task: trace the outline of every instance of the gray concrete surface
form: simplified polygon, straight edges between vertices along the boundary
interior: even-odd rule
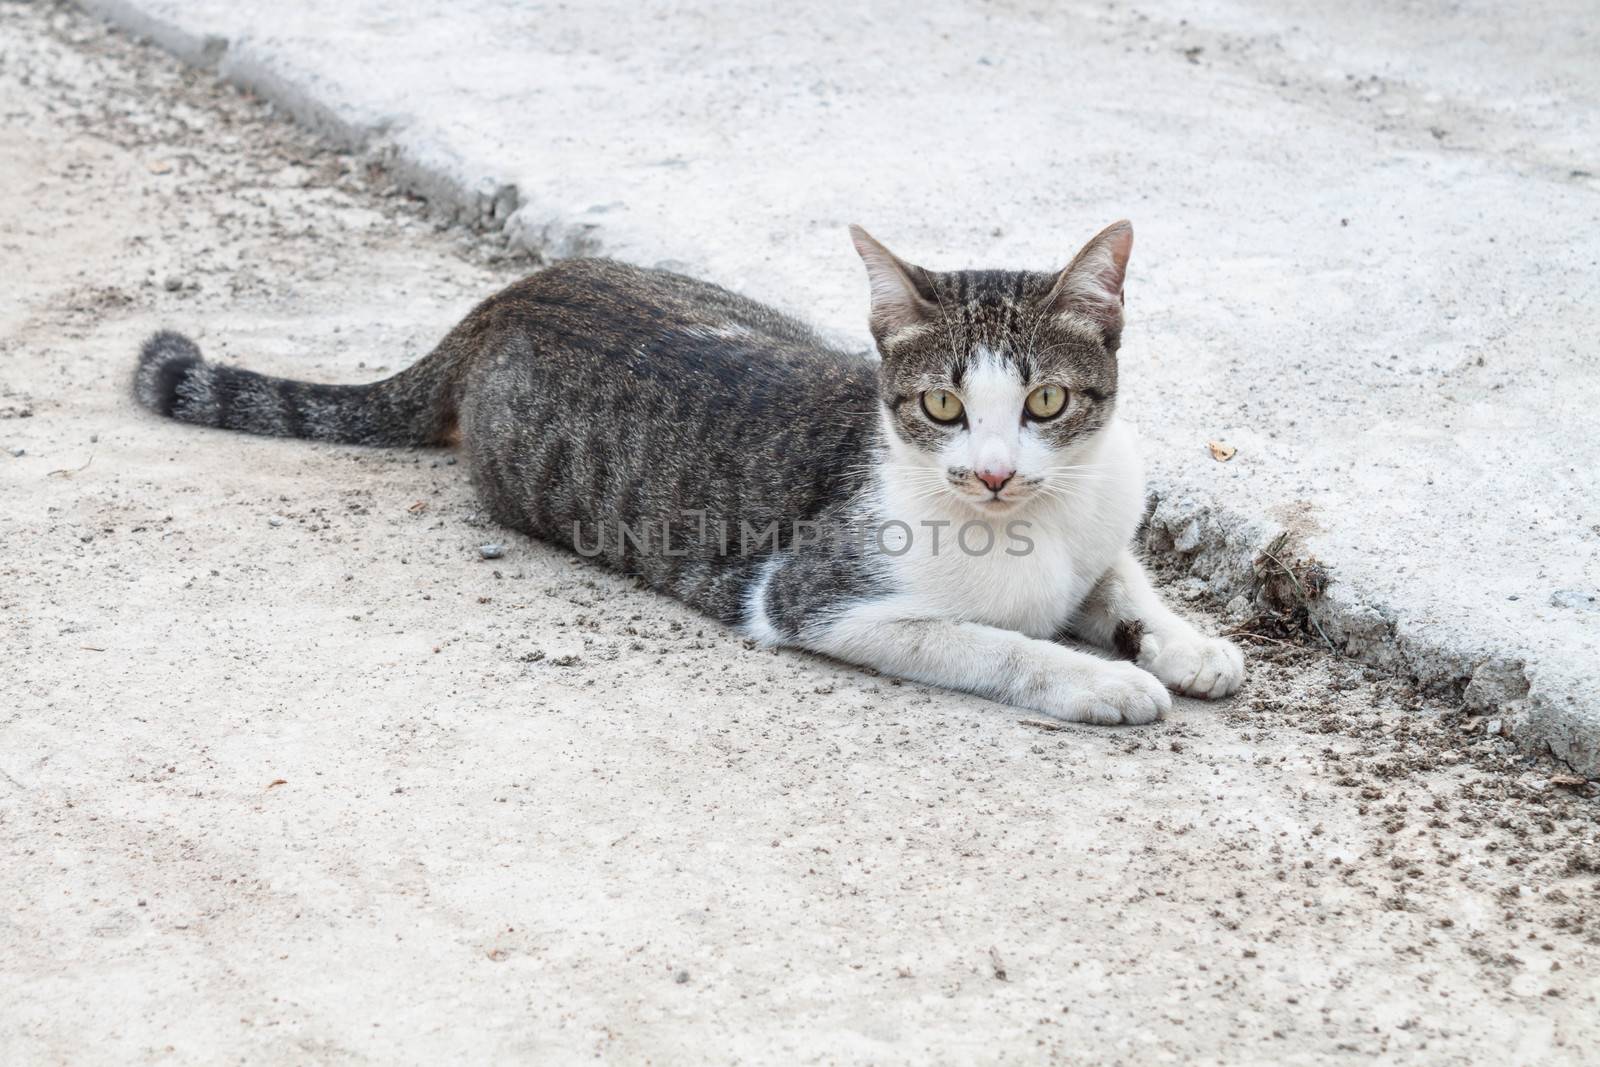
[[[482,295],[525,270],[459,227],[439,227],[361,155],[329,151],[261,105],[61,4],[0,2],[0,852],[0,1064],[615,1063],[1588,1064],[1600,1039],[1600,789],[1531,762],[1477,717],[1424,701],[1373,669],[1252,634],[1246,688],[1216,705],[1179,701],[1172,720],[1143,729],[1040,728],[1000,706],[792,654],[756,650],[692,612],[546,546],[490,527],[448,450],[381,451],[208,432],[149,416],[127,395],[136,343],[162,324],[191,329],[211,351],[275,372],[334,381],[372,376],[417,357]],[[1169,594],[1188,611],[1204,602],[1203,584],[1178,578]],[[476,547],[492,537],[507,554],[487,563]]]
[[[843,229],[853,219],[925,265],[1053,266],[1110,219],[1132,216],[1138,233],[1130,284],[1125,403],[1144,433],[1160,507],[1151,547],[1176,552],[1224,605],[1251,587],[1250,562],[1282,530],[1298,559],[1320,559],[1336,580],[1312,611],[1324,631],[1353,654],[1457,696],[1496,713],[1528,747],[1600,776],[1600,436],[1589,429],[1600,406],[1600,48],[1588,0],[1519,4],[1266,2],[792,4],[631,4],[421,3],[198,0],[87,0],[85,5],[274,100],[322,131],[385,156],[418,188],[548,256],[597,253],[685,268],[807,315],[862,343],[865,289]],[[1210,458],[1211,439],[1239,449],[1225,465]]]

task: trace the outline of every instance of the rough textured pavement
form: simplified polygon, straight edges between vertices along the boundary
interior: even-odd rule
[[[1600,843],[1593,788],[1527,761],[1479,717],[1431,704],[1376,672],[1246,632],[1253,659],[1247,690],[1220,706],[1181,702],[1172,721],[1145,730],[1041,729],[994,705],[791,655],[757,651],[685,609],[482,521],[448,451],[373,451],[205,432],[152,418],[126,396],[137,341],[160,324],[192,328],[212,351],[284,373],[350,381],[414,359],[484,292],[524,271],[460,229],[440,229],[361,156],[327,151],[261,106],[56,4],[0,5],[0,580],[0,1064],[562,1062],[599,1055],[623,1062],[1588,1063],[1600,1037]],[[1171,574],[1179,603],[1203,603],[1203,583]],[[504,540],[504,559],[481,561],[477,545]]]
[[[1251,564],[1279,531],[1292,535],[1282,554],[1322,561],[1335,581],[1310,611],[1331,642],[1455,697],[1477,675],[1468,699],[1527,744],[1600,776],[1600,434],[1586,432],[1600,397],[1600,66],[1589,0],[1496,4],[1213,0],[1207,3],[805,3],[773,18],[768,4],[528,4],[512,0],[242,4],[227,0],[88,0],[89,6],[289,108],[317,128],[392,159],[404,179],[546,256],[596,252],[698,272],[863,339],[864,288],[843,227],[860,220],[903,255],[931,266],[1056,266],[1107,221],[1131,215],[1138,235],[1129,291],[1125,404],[1142,428],[1161,501],[1151,547],[1181,554],[1221,606],[1252,587]],[[1210,457],[1210,440],[1238,450],[1226,464]]]

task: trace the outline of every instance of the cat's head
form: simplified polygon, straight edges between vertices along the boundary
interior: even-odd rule
[[[922,494],[951,493],[983,512],[1004,513],[1031,499],[1072,497],[1074,487],[1095,476],[1082,460],[1111,417],[1117,390],[1117,350],[1122,326],[1123,278],[1132,242],[1132,224],[1120,220],[1093,237],[1062,272],[930,271],[901,260],[859,227],[850,228],[855,246],[867,267],[872,291],[871,329],[881,356],[880,389],[895,472]]]

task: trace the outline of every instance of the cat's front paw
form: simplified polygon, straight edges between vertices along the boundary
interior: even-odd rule
[[[1224,639],[1191,634],[1161,640],[1146,634],[1137,663],[1172,690],[1183,695],[1215,700],[1230,695],[1238,689],[1244,678],[1244,662],[1241,650],[1234,644]]]
[[[1067,679],[1061,679],[1045,710],[1054,717],[1070,721],[1105,725],[1151,723],[1171,711],[1171,696],[1154,676],[1127,662],[1104,662]]]

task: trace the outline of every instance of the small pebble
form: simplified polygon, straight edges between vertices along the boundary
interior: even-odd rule
[[[13,457],[20,458],[26,455],[26,449],[21,447],[15,447],[10,450],[10,453]]]
[[[501,558],[504,554],[504,545],[497,543],[489,543],[478,546],[480,554],[483,559],[496,559]]]
[[[175,292],[181,289],[183,285],[183,281],[181,277],[174,275],[166,278],[164,284],[164,288],[170,292]]]
[[[273,516],[268,519],[269,526],[278,527],[282,525],[283,519],[277,516]]]
[[[689,980],[689,973],[685,970],[680,970],[675,974],[674,979],[675,983],[680,984],[686,984]]]

